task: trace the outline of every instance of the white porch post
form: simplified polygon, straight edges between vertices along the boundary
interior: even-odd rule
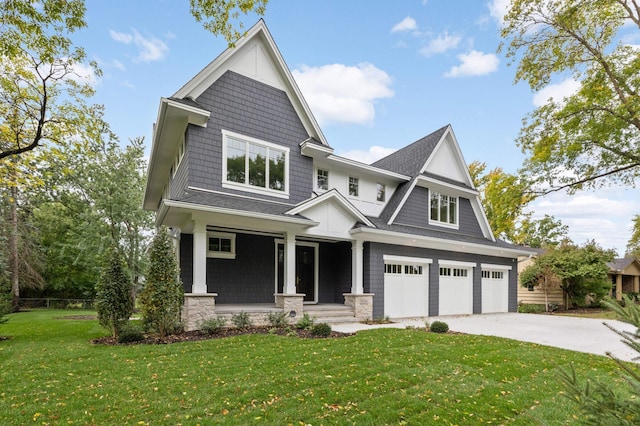
[[[192,293],[201,294],[207,294],[206,275],[206,263],[207,241],[207,232],[205,223],[195,222],[193,233],[193,274]]]
[[[352,281],[351,294],[363,294],[363,242],[359,240],[353,240],[352,243]]]
[[[284,237],[285,241],[284,248],[284,283],[283,294],[296,294],[296,279],[295,268],[296,245],[295,234],[291,232],[287,232]]]

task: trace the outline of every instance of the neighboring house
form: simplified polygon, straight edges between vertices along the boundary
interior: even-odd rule
[[[545,292],[541,290],[538,286],[533,286],[523,287],[518,281],[517,298],[519,304],[530,304],[545,305]],[[545,251],[543,249],[529,248],[535,254],[528,256],[522,256],[518,258],[518,276],[528,267],[532,265],[537,257]],[[557,290],[551,291],[547,294],[547,299],[549,304],[554,304],[560,306],[565,306],[564,293],[562,289],[558,286]]]
[[[625,293],[640,293],[640,260],[635,257],[618,258],[611,262],[607,263],[607,265],[610,269],[609,275],[612,283],[612,296],[618,300],[622,300],[622,295]]]
[[[258,21],[234,47],[226,50],[170,98],[161,99],[153,139],[143,208],[156,211],[156,226],[169,226],[176,241],[185,295],[183,314],[187,330],[197,328],[200,321],[223,312],[260,307],[282,310],[294,318],[319,305],[346,305],[354,318],[404,317],[515,311],[517,306],[517,257],[530,252],[494,238],[451,126],[444,127],[370,165],[335,155],[320,129],[263,21]]]

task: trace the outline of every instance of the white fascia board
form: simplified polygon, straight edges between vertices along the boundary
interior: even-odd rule
[[[373,175],[382,176],[398,181],[408,181],[412,178],[409,176],[393,172],[353,160],[335,155],[332,154],[327,157],[327,159],[333,162],[348,166],[350,168],[365,172]]]
[[[189,96],[195,99],[214,83],[226,70],[225,63],[246,44],[255,37],[259,37],[269,49],[269,53],[274,60],[281,73],[290,92],[290,100],[308,133],[317,138],[323,145],[330,146],[296,83],[264,21],[261,19],[252,27],[236,42],[234,47],[227,49],[175,93],[175,97],[183,98]]]
[[[454,133],[451,125],[448,125],[446,130],[443,134],[439,142],[437,143],[430,156],[426,161],[421,170],[421,174],[427,171],[430,163],[439,149],[443,143],[446,143],[447,137],[449,134],[453,143],[453,148],[455,149],[457,161],[461,169],[464,171],[466,180],[467,180],[466,184],[474,188],[473,180],[472,180],[468,170],[468,167]]]
[[[407,191],[398,205],[387,223],[389,225],[393,224],[394,221],[396,217],[399,213],[408,198],[413,190],[418,180],[416,179],[413,180],[415,181],[411,182],[410,187]]]
[[[481,268],[485,269],[500,270],[512,270],[512,266],[493,264],[481,263]]]
[[[161,98],[157,119],[152,138],[152,145],[147,172],[147,180],[143,197],[143,208],[150,210],[155,210],[165,183],[167,181],[169,172],[177,147],[180,142],[177,138],[165,137],[171,126],[180,123],[185,126],[180,133],[184,133],[187,125],[192,124],[202,127],[206,127],[210,115],[209,111],[180,103],[167,98]]]
[[[385,254],[382,259],[385,261],[394,262],[409,263],[428,264],[432,264],[433,260],[429,258],[422,258],[402,256],[390,255]]]
[[[438,262],[439,266],[446,266],[463,267],[467,268],[472,267],[477,267],[477,263],[473,262],[458,261],[452,260],[440,259]]]
[[[379,242],[391,244],[438,249],[458,252],[488,255],[502,257],[508,257],[529,256],[531,252],[524,249],[516,249],[490,246],[474,243],[450,240],[412,234],[401,233],[373,228],[357,228],[350,231],[350,235],[357,235],[361,237],[363,241]]]
[[[463,187],[436,179],[428,176],[420,175],[417,178],[422,187],[437,189],[441,189],[451,195],[455,195],[457,196],[461,195],[468,196],[478,196],[479,194],[478,190]]]
[[[334,199],[344,208],[357,219],[368,226],[375,227],[375,225],[370,221],[354,206],[334,188],[319,196],[307,200],[286,212],[284,214],[294,215],[299,214],[310,208],[328,201]]]
[[[484,237],[490,239],[494,242],[496,241],[495,237],[492,231],[483,207],[482,206],[478,195],[470,200],[471,205],[475,215],[479,219],[479,223],[481,227]]]
[[[326,146],[321,146],[317,144],[312,142],[307,139],[300,144],[301,152],[304,155],[315,158],[325,158],[330,155],[334,152],[333,148]]]
[[[303,225],[309,227],[316,226],[320,223],[307,219],[303,219],[291,217],[286,217],[255,212],[251,212],[240,210],[216,207],[165,199],[162,203],[167,207],[180,208],[190,210],[200,211],[210,213],[214,213],[225,214],[244,217],[248,218],[263,219],[280,222],[299,225]]]

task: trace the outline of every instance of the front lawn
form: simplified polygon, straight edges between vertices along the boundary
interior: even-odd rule
[[[580,376],[606,380],[617,386],[621,382],[613,362],[602,357],[499,338],[456,334],[443,335],[417,330],[378,329],[339,339],[305,339],[272,335],[251,335],[166,345],[98,346],[89,341],[105,334],[95,320],[55,319],[78,312],[62,311],[33,311],[10,315],[10,321],[0,327],[0,335],[12,337],[0,343],[0,424],[182,424],[187,425],[220,423],[243,424],[424,424],[571,424],[579,418],[576,407],[562,395],[563,388],[557,377],[557,370],[573,363]]]

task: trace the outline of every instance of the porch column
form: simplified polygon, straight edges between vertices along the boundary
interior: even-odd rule
[[[196,222],[194,225],[193,234],[193,274],[192,293],[199,294],[207,294],[206,275],[207,232],[205,223]]]
[[[352,243],[352,281],[351,294],[363,294],[363,242],[359,240],[353,240]]]
[[[620,301],[621,300],[622,300],[623,291],[622,282],[622,274],[617,274],[616,277],[616,299]]]
[[[284,283],[283,294],[296,294],[296,275],[295,271],[296,267],[296,246],[295,233],[287,232],[284,236],[285,243],[284,244]]]
[[[640,291],[640,276],[635,275],[633,279],[633,290],[635,293],[639,293]]]

